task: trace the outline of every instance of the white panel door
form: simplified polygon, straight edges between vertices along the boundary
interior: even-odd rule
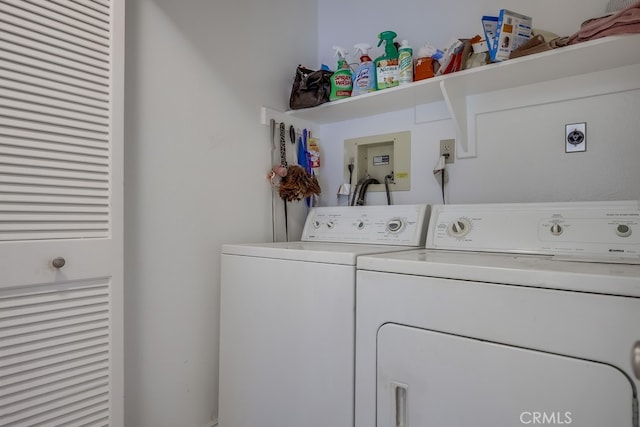
[[[122,285],[122,231],[124,0],[0,0],[0,426],[64,425],[121,426],[123,422]]]
[[[605,364],[427,330],[389,323],[382,326],[378,332],[377,371],[377,427],[479,426],[508,427],[532,424],[572,424],[582,427],[633,426],[634,402],[632,384],[620,370]]]

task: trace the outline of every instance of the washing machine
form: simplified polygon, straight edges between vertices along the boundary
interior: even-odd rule
[[[258,244],[232,244],[223,246],[221,258],[221,309],[219,379],[219,426],[224,427],[327,427],[352,427],[354,422],[355,279],[357,258],[362,255],[416,249],[424,246],[429,215],[428,205],[396,205],[392,206],[329,207],[313,208],[308,214],[300,241]]]
[[[640,210],[638,201],[624,202],[594,202],[454,205],[433,206],[425,249],[357,258],[356,315],[356,427],[431,427],[554,425],[637,427],[640,376]]]

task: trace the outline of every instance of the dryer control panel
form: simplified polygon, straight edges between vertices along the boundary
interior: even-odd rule
[[[636,201],[596,202],[536,203],[447,205],[433,206],[431,216],[426,247],[430,249],[458,250],[484,252],[523,253],[551,255],[578,260],[592,261],[640,263],[640,202]]]
[[[425,204],[419,205],[363,206],[344,207],[317,207],[310,210],[306,220],[301,239],[303,241],[309,241],[341,243],[376,244],[423,247],[425,243],[429,212],[429,207]]]

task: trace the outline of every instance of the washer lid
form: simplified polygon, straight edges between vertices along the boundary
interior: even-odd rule
[[[611,263],[579,262],[559,260],[552,256],[508,254],[463,252],[435,250],[415,250],[402,252],[359,257],[357,261],[357,269],[363,270],[432,277],[498,284],[516,285],[617,295],[640,297],[640,265]]]
[[[276,243],[236,244],[223,245],[221,254],[277,259],[347,265],[356,266],[357,257],[363,255],[378,254],[396,251],[406,251],[414,248],[403,246],[369,245],[338,243],[310,242],[278,242]]]

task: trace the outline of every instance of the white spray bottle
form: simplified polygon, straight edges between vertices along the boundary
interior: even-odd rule
[[[376,91],[375,70],[375,65],[371,58],[368,56],[368,52],[371,47],[371,45],[364,43],[361,43],[354,45],[356,52],[360,51],[360,63],[353,76],[353,88],[351,97],[366,93]]]

